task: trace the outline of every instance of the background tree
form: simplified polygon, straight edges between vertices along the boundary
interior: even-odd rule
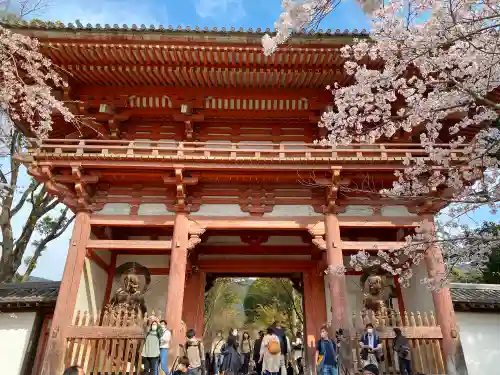
[[[499,150],[500,143],[498,91],[500,84],[500,0],[463,1],[459,0],[389,0],[385,1],[359,1],[372,20],[370,38],[359,38],[341,48],[345,71],[352,79],[345,88],[335,81],[325,88],[331,92],[334,105],[323,114],[320,125],[328,130],[328,136],[320,142],[326,146],[344,145],[354,142],[366,143],[389,142],[396,136],[421,145],[429,156],[406,157],[404,170],[396,172],[394,186],[377,191],[381,196],[430,204],[438,209],[448,206],[439,232],[432,223],[424,222],[412,236],[408,236],[404,248],[385,252],[379,251],[377,259],[363,251],[351,258],[350,266],[358,270],[378,265],[400,278],[403,285],[408,285],[413,266],[420,263],[426,254],[432,256],[437,244],[443,249],[447,271],[424,279],[430,288],[439,288],[447,279],[449,271],[459,263],[473,264],[477,269],[482,269],[488,260],[491,250],[499,246],[499,237],[473,230],[464,218],[484,206],[495,216],[500,204]],[[264,53],[271,54],[295,32],[305,28],[315,28],[323,18],[339,4],[341,0],[283,0],[284,11],[276,23],[277,34],[263,37]]]
[[[255,326],[260,329],[267,327],[275,321],[276,317],[281,317],[284,322],[284,326],[290,334],[303,326],[303,309],[301,295],[295,291],[290,280],[281,278],[259,278],[250,285],[247,293],[243,301],[243,306],[246,318],[246,324]]]
[[[0,268],[0,282],[11,282],[20,276],[16,274],[34,236],[40,237],[33,243],[36,252],[28,262],[28,269],[21,279],[26,279],[35,267],[38,259],[50,241],[60,236],[73,219],[68,210],[58,208],[58,200],[49,196],[45,188],[36,182],[29,182],[26,188],[25,169],[14,156],[25,148],[24,135],[17,129],[22,128],[39,138],[46,137],[52,127],[54,115],[62,117],[65,121],[74,122],[75,117],[64,104],[53,95],[53,90],[67,87],[66,83],[51,62],[40,53],[38,41],[22,35],[10,32],[0,24],[0,145],[2,153],[0,176],[0,222],[2,250]],[[3,2],[4,6],[10,6],[17,11],[17,17],[21,18],[41,10],[46,4],[41,1],[22,1],[16,1]],[[25,210],[29,212],[18,237],[14,232],[13,220],[16,215],[23,216]],[[3,8],[3,17],[13,17],[9,8]]]
[[[203,336],[210,337],[214,335],[216,331],[220,330],[225,331],[234,326],[240,326],[244,320],[242,310],[237,306],[241,304],[244,288],[234,278],[217,278],[210,290],[205,294],[204,313],[204,329]]]

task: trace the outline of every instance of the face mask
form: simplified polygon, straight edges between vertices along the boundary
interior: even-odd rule
[[[158,325],[156,324],[152,324],[152,329],[155,330],[157,329]]]
[[[232,334],[233,332],[233,336],[236,336],[238,332],[236,331],[238,330],[233,330]]]
[[[370,334],[374,333],[373,332],[373,329],[369,328],[368,330],[367,328],[367,332]]]

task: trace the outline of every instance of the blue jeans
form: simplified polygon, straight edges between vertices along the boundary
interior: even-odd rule
[[[337,375],[337,368],[336,366],[328,365],[323,365],[322,368],[322,375]]]
[[[166,375],[168,375],[169,374],[168,369],[168,348],[160,348],[160,362],[161,368]]]
[[[222,361],[223,357],[222,354],[214,354],[214,362],[213,360],[214,369],[213,369],[215,374],[218,374],[221,366],[222,365]]]

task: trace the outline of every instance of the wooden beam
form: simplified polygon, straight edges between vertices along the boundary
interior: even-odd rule
[[[119,327],[87,326],[88,327],[80,326],[68,326],[65,330],[68,338],[97,339],[144,339],[144,328],[139,326],[135,327]]]
[[[86,257],[95,263],[108,274],[110,265],[107,264],[96,252],[91,249],[87,248],[86,255]]]
[[[431,326],[429,327],[399,327],[404,335],[409,339],[442,339],[443,337],[440,326]],[[378,333],[382,339],[394,339],[395,335],[392,329],[390,330],[379,331]]]
[[[248,246],[240,245],[242,246],[209,245],[199,245],[196,249],[198,254],[214,254],[229,255],[227,254],[236,255],[266,255],[270,254],[289,255],[312,255],[312,246],[267,246],[263,245],[259,246]]]
[[[91,225],[96,226],[114,226],[127,227],[131,226],[138,227],[154,226],[165,227],[173,227],[175,215],[155,216],[140,216],[118,215],[108,215],[92,214],[90,220]]]
[[[276,230],[307,230],[311,226],[320,229],[324,232],[323,216],[319,214],[315,216],[263,217],[255,217],[247,216],[243,217],[225,216],[219,216],[215,217],[190,215],[190,220],[196,222],[201,226],[207,229],[244,229],[253,230],[257,229]],[[146,227],[150,226],[159,227],[173,227],[174,215],[156,215],[144,216],[122,215],[103,215],[93,214],[90,219],[91,225],[100,226],[141,227]],[[377,227],[386,227],[390,228],[399,227],[416,227],[420,225],[422,221],[431,217],[428,215],[424,216],[406,216],[400,217],[378,216],[361,217],[359,216],[338,216],[339,225],[342,227],[370,228]]]
[[[344,250],[358,250],[375,251],[382,250],[395,249],[400,248],[406,246],[406,242],[396,241],[341,241],[341,244],[338,246]]]
[[[199,260],[198,265],[201,272],[210,272],[230,274],[234,273],[239,274],[251,275],[268,274],[287,274],[295,272],[303,272],[315,267],[316,267],[317,262],[304,260],[267,260],[250,260],[246,259],[242,260],[230,260],[226,259],[222,260],[218,259],[219,260]]]
[[[87,244],[87,249],[91,249],[126,250],[157,250],[159,251],[170,250],[172,246],[172,241],[139,240],[89,240]]]

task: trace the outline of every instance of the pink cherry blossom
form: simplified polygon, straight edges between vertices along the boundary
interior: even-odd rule
[[[499,239],[475,233],[461,220],[469,213],[487,205],[493,214],[498,210],[500,202],[499,152],[500,148],[499,104],[493,93],[500,88],[500,0],[390,0],[383,3],[359,1],[372,20],[370,39],[359,39],[341,48],[345,72],[353,78],[352,83],[344,88],[337,82],[331,82],[327,88],[332,94],[333,105],[323,114],[319,126],[328,129],[328,136],[317,143],[334,146],[355,142],[373,143],[388,142],[396,135],[411,133],[417,136],[427,155],[406,157],[403,161],[405,169],[395,172],[396,180],[392,188],[379,192],[394,199],[427,197],[450,205],[440,214],[437,228],[424,222],[415,235],[407,237],[405,247],[387,252],[379,251],[378,258],[370,257],[365,250],[351,257],[351,267],[357,269],[377,265],[400,278],[405,286],[412,275],[411,268],[438,246],[442,249],[448,269],[463,262],[482,268],[492,248],[499,245]],[[334,11],[339,1],[331,0],[283,1],[284,10],[276,24],[277,34],[263,38],[264,54],[271,54],[295,32],[312,27],[328,12]],[[432,275],[423,282],[437,288],[446,281],[446,275]],[[444,192],[453,192],[447,198],[440,198]]]
[[[17,122],[27,124],[36,136],[41,138],[46,137],[52,128],[53,120],[53,115],[57,114],[63,116],[64,120],[69,122],[74,120],[74,116],[62,102],[53,96],[53,89],[58,88],[65,88],[67,84],[52,64],[50,60],[41,54],[39,50],[39,42],[26,36],[15,33],[0,26],[0,107],[2,134],[10,134],[8,128]]]

